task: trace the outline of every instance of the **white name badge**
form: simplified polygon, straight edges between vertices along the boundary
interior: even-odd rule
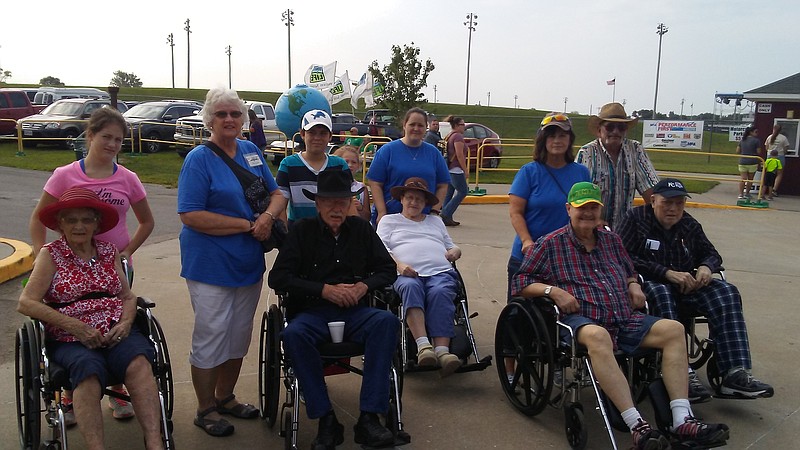
[[[245,154],[244,156],[247,162],[250,167],[256,167],[262,165],[262,161],[261,160],[257,154],[249,153],[250,154]]]
[[[646,239],[646,249],[653,251],[658,251],[660,247],[660,241],[650,239]]]

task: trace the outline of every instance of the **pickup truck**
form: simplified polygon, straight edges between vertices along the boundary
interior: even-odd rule
[[[360,136],[369,135],[373,137],[379,136],[388,138],[392,140],[399,139],[402,135],[399,129],[389,122],[377,123],[372,124],[367,121],[359,121],[354,115],[346,113],[338,113],[332,115],[333,135],[331,142],[335,147],[342,145],[344,140],[343,135],[349,135],[351,128],[356,127]],[[387,142],[384,140],[375,140],[378,145],[382,142]]]
[[[0,93],[0,122],[0,135],[12,134],[16,134],[16,123],[19,119],[39,113],[45,108],[45,105],[33,105],[24,90],[19,89],[1,88]]]

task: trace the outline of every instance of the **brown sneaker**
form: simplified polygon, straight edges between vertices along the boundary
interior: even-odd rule
[[[420,348],[417,354],[417,365],[421,367],[432,367],[436,365],[437,359],[432,346],[429,344]]]
[[[461,360],[457,356],[449,352],[445,352],[438,355],[437,354],[437,358],[441,367],[439,373],[441,378],[447,377],[453,374],[461,365]]]

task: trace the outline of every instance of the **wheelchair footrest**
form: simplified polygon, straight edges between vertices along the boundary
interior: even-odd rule
[[[492,356],[488,355],[479,361],[475,362],[475,363],[463,365],[454,372],[458,373],[462,373],[476,371],[483,371],[488,367],[492,365]]]

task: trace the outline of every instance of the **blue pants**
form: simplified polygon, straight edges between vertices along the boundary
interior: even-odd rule
[[[467,195],[468,191],[468,187],[465,173],[450,173],[451,179],[441,213],[443,217],[452,218],[456,210]]]
[[[310,419],[320,418],[333,409],[324,382],[323,365],[318,348],[320,344],[331,341],[327,323],[333,321],[345,321],[344,340],[363,344],[365,348],[364,357],[364,372],[360,395],[360,410],[367,412],[386,414],[389,408],[390,382],[390,372],[392,359],[397,349],[399,321],[395,315],[388,311],[365,306],[342,308],[332,304],[306,310],[296,315],[289,323],[282,334],[284,350],[289,358],[305,397],[307,414]]]
[[[454,319],[455,307],[454,300],[456,296],[458,286],[454,269],[428,277],[414,277],[398,276],[393,286],[395,290],[402,298],[404,311],[413,308],[421,308],[425,315],[425,323],[427,332],[430,337],[454,337]]]
[[[707,317],[709,325],[709,333],[715,342],[718,366],[722,375],[733,368],[743,367],[747,369],[752,369],[750,354],[748,335],[743,313],[740,293],[734,285],[721,280],[714,279],[709,285],[687,295],[683,295],[672,285],[648,281],[644,283],[643,290],[647,298],[655,301],[657,312],[663,317],[678,320],[678,302],[696,309]]]

